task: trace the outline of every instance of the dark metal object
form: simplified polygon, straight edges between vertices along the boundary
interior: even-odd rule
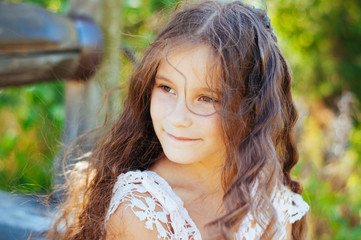
[[[68,17],[56,14],[35,5],[24,3],[10,3],[0,2],[0,87],[13,86],[44,81],[54,80],[64,78],[82,80],[88,79],[95,71],[101,60],[102,52],[102,35],[100,30],[92,20],[86,17],[78,16],[70,16]]]

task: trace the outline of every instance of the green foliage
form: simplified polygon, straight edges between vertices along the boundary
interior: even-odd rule
[[[4,190],[20,192],[29,191],[46,191],[51,189],[52,175],[52,163],[58,147],[64,118],[63,93],[63,83],[46,83],[14,88],[3,89],[0,93],[0,113],[2,117],[0,120],[0,188]]]
[[[361,19],[361,5],[358,0],[336,0],[332,1],[322,0],[289,1],[283,0],[278,1],[269,1],[271,12],[278,36],[281,36],[281,44],[285,46],[287,50],[287,54],[293,68],[295,77],[295,85],[298,91],[307,92],[315,99],[321,99],[330,106],[332,106],[336,97],[344,90],[351,90],[361,101],[361,89],[359,86],[359,77],[361,73],[361,29],[360,25]]]
[[[66,8],[66,0],[6,0],[9,2],[16,2],[14,3],[21,2],[26,2],[35,4],[40,6],[45,7],[50,10],[54,12],[64,12]]]
[[[137,52],[139,52],[143,50],[154,40],[155,34],[159,29],[159,28],[165,20],[167,14],[178,0],[124,0],[123,16],[124,16],[123,30],[124,34],[123,39],[125,46],[129,46]]]
[[[358,0],[337,0],[333,1],[319,0],[288,1],[284,0],[269,0],[268,4],[272,21],[281,46],[294,72],[294,92],[300,105],[304,104],[305,111],[300,113],[302,122],[302,132],[299,140],[300,162],[293,172],[304,184],[304,196],[311,206],[311,211],[309,215],[309,234],[308,239],[359,239],[361,235],[361,144],[360,108],[358,103],[361,99],[361,89],[359,85],[359,77],[361,73],[361,35],[360,18],[361,5]],[[339,103],[341,95],[349,91],[356,97],[349,104],[349,110],[343,110]],[[338,155],[331,154],[335,149],[335,142],[342,142],[343,153]],[[351,126],[349,130],[347,124]]]

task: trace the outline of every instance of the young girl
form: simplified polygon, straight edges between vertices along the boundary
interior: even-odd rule
[[[124,104],[122,113],[109,132],[92,152],[86,167],[74,169],[71,175],[68,198],[61,208],[61,215],[49,235],[49,239],[222,239],[305,239],[307,205],[300,195],[302,191],[300,184],[290,178],[290,171],[298,160],[297,150],[292,134],[297,115],[291,96],[291,77],[290,70],[279,48],[265,12],[247,6],[240,2],[207,1],[202,3],[187,4],[176,12],[147,50],[143,59],[136,68],[130,80],[129,91]]]

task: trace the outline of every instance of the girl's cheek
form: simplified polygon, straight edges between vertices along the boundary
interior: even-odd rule
[[[173,94],[161,92],[161,90],[157,90],[153,92],[155,93],[154,94],[152,98],[153,103],[152,103],[156,109],[159,109],[159,111],[165,111],[171,108],[176,100],[176,96],[172,95]]]
[[[151,99],[151,113],[154,117],[159,118],[162,116],[165,116],[171,107],[173,100],[174,102],[174,97],[170,96],[172,94],[165,94],[159,91],[160,90],[154,90]]]

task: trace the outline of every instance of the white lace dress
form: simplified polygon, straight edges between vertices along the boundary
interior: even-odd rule
[[[183,202],[174,192],[166,181],[156,173],[152,171],[141,171],[132,171],[119,175],[116,183],[113,189],[113,194],[105,221],[105,227],[110,217],[116,210],[121,203],[129,207],[139,220],[144,222],[144,227],[148,229],[157,231],[158,239],[167,240],[187,240],[191,239],[198,240],[202,240],[200,232],[195,224],[190,217],[187,211],[183,206]],[[299,194],[294,193],[285,186],[283,189],[274,194],[272,201],[277,212],[281,228],[281,234],[276,239],[284,239],[286,236],[286,227],[288,222],[293,223],[302,218],[309,209],[308,205]],[[234,237],[241,240],[256,240],[262,233],[262,228],[257,224],[252,224],[254,221],[252,215],[248,214],[243,221],[237,233]]]

